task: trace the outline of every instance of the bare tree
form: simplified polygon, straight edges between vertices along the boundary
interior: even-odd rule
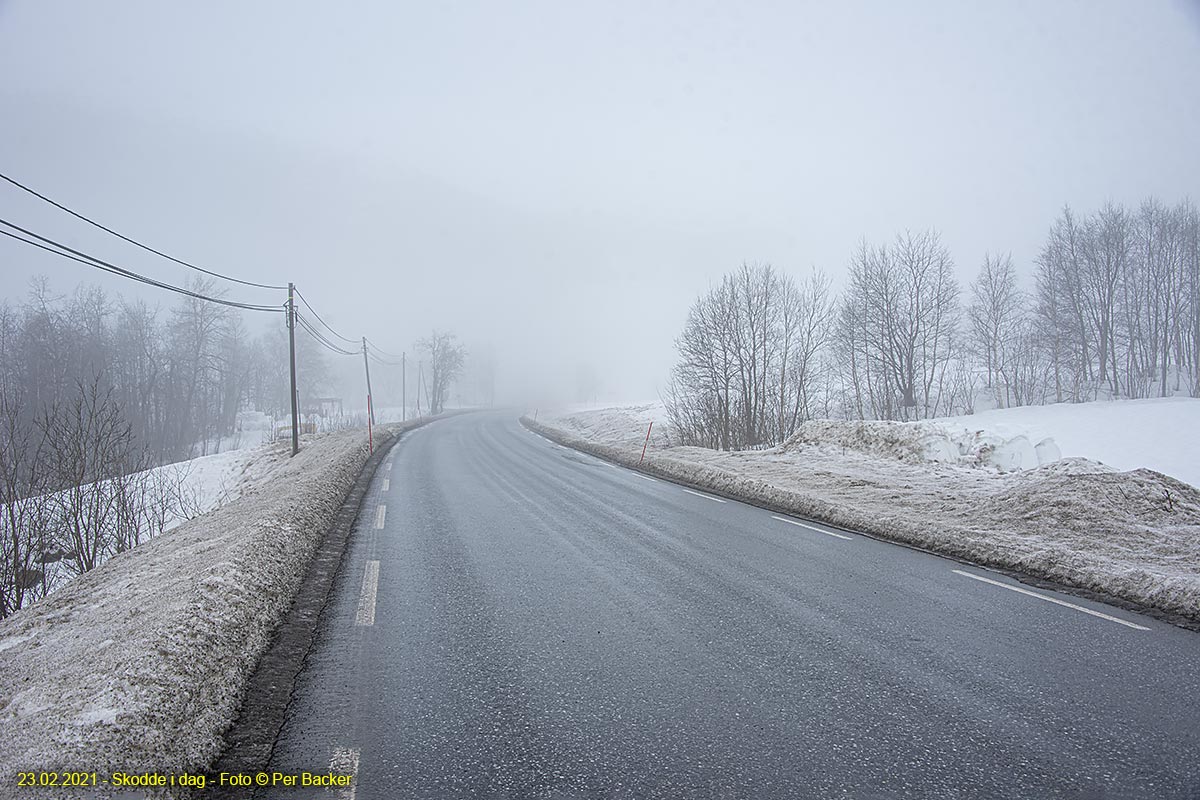
[[[44,563],[49,549],[46,534],[48,527],[48,502],[46,477],[42,469],[44,451],[41,438],[33,427],[24,425],[12,392],[0,386],[0,618],[4,618],[46,593],[48,589]]]
[[[935,231],[898,236],[892,246],[870,247],[864,241],[851,261],[850,284],[842,306],[840,336],[853,345],[851,370],[855,373],[855,390],[864,393],[873,416],[886,419],[907,419],[932,417],[947,405],[943,390],[954,351],[959,315],[959,289],[953,277],[953,263]]]
[[[132,502],[134,475],[150,466],[135,445],[131,426],[124,418],[115,401],[113,389],[102,387],[102,379],[98,375],[88,383],[79,382],[76,395],[64,404],[46,409],[39,422],[45,440],[50,481],[58,490],[53,493],[55,535],[59,544],[68,553],[72,572],[82,573],[93,569],[109,557],[135,544],[139,537],[127,528],[133,521],[127,510]]]
[[[810,416],[822,351],[828,340],[828,323],[832,313],[826,277],[816,272],[801,286],[768,265],[744,265],[695,302],[676,345],[680,356],[664,399],[670,420],[684,443],[724,449],[742,449],[774,444],[791,434],[800,422]]]
[[[1133,242],[1130,216],[1124,208],[1109,203],[1098,214],[1087,221],[1083,250],[1085,268],[1082,273],[1082,299],[1091,332],[1094,336],[1097,365],[1097,387],[1107,384],[1114,396],[1120,395],[1117,342],[1118,294],[1121,278],[1126,272]]]
[[[798,285],[788,279],[781,280],[777,335],[779,362],[776,383],[778,390],[778,420],[775,432],[775,441],[782,441],[792,434],[802,421],[812,418],[815,394],[828,383],[821,371],[823,354],[830,340],[834,306],[831,300],[829,279],[824,273],[814,270],[806,281]]]
[[[456,335],[446,332],[439,332],[435,329],[430,336],[417,342],[418,349],[426,353],[429,359],[429,376],[427,380],[429,409],[432,415],[442,412],[450,384],[462,369],[466,353],[464,346],[455,343]]]
[[[987,255],[976,280],[970,286],[972,302],[968,310],[971,340],[977,355],[982,359],[988,388],[992,389],[997,408],[1014,405],[1012,372],[1018,340],[1026,323],[1025,312],[1028,300],[1018,287],[1011,256],[995,257]]]
[[[1040,346],[1049,361],[1057,400],[1090,400],[1105,395],[1138,397],[1169,394],[1184,389],[1184,375],[1192,375],[1199,355],[1194,342],[1198,336],[1196,285],[1196,210],[1187,202],[1172,210],[1149,198],[1135,215],[1112,203],[1078,223],[1068,209],[1056,220],[1038,262],[1037,303]]]

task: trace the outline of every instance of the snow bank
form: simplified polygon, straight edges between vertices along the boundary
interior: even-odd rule
[[[0,623],[0,797],[17,797],[15,772],[50,770],[174,772],[203,770],[220,753],[222,732],[235,720],[243,687],[276,626],[288,608],[312,554],[368,458],[365,431],[349,431],[312,438],[296,458],[280,460],[267,479],[246,488],[240,498],[114,558],[40,602]]]
[[[1006,436],[983,430],[968,430],[959,426],[932,421],[914,422],[813,420],[801,424],[799,430],[782,445],[785,451],[797,450],[800,445],[838,448],[912,464],[928,462],[949,463],[975,467],[990,467],[1003,472],[1031,469],[1059,459],[1060,455],[1053,439],[1046,437],[1034,443],[1024,433]]]
[[[1000,472],[959,463],[935,463],[924,458],[921,427],[900,428],[884,424],[820,423],[777,449],[727,453],[688,447],[667,447],[653,441],[641,470],[705,490],[989,566],[1013,570],[1200,621],[1200,490],[1147,468],[1122,473],[1087,459],[1067,459],[1016,472]],[[620,409],[609,409],[594,423],[593,412],[522,422],[556,441],[632,467],[641,455],[641,415],[631,415],[620,431]],[[818,439],[819,430],[841,441]]]
[[[666,422],[667,417],[664,405],[659,402],[581,410],[572,410],[562,415],[552,415],[548,418],[550,423],[584,439],[590,439],[612,444],[620,442],[638,443],[639,448],[644,440],[651,421],[660,429],[652,434],[652,439],[664,445],[670,443]]]

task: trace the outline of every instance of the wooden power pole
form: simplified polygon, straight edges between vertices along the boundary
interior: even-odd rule
[[[366,378],[368,402],[368,414],[371,425],[375,425],[375,419],[373,407],[373,393],[372,393],[368,359],[367,342],[364,335],[362,339],[362,348]]]
[[[290,379],[291,414],[292,426],[292,456],[296,455],[299,450],[298,438],[299,434],[299,428],[296,363],[295,336],[296,315],[294,300],[294,283],[288,282],[288,304],[287,313],[289,337]]]

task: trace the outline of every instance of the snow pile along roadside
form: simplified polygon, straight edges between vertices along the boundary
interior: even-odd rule
[[[583,439],[592,440],[608,444],[625,443],[641,445],[646,435],[650,423],[656,420],[655,426],[659,430],[651,432],[654,440],[661,444],[669,444],[665,422],[666,418],[665,406],[660,402],[626,406],[591,409],[549,417],[544,420],[552,426]]]
[[[244,685],[297,590],[312,554],[368,459],[366,432],[349,431],[312,438],[296,457],[272,469],[270,477],[246,489],[238,499],[116,557],[43,600],[0,623],[0,796],[17,796],[16,772],[66,770],[180,773],[202,771],[220,753],[222,732],[235,720]],[[376,443],[390,435],[377,430]]]
[[[643,420],[630,416],[623,432],[617,432],[619,409],[608,409],[599,425],[591,426],[586,415],[547,418],[541,425],[525,417],[522,423],[560,443],[688,485],[776,510],[912,545],[990,567],[1006,569],[1200,621],[1200,490],[1147,468],[1122,473],[1087,459],[1068,459],[1013,472],[925,460],[919,453],[920,436],[853,447],[830,443],[786,446],[764,451],[726,453],[690,447],[663,446],[655,436],[640,467],[641,442],[635,434]]]
[[[838,447],[884,458],[890,458],[913,464],[927,462],[949,463],[975,467],[989,467],[1006,472],[1034,468],[1057,460],[1062,456],[1053,438],[1043,437],[1034,441],[1022,434],[1003,436],[987,430],[972,430],[938,421],[914,422],[821,420],[802,422],[798,431],[781,446],[783,451],[794,450],[803,445]]]

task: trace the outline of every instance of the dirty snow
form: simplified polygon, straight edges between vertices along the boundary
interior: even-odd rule
[[[17,797],[15,773],[19,770],[147,771],[176,772],[206,769],[221,749],[221,734],[235,718],[243,687],[277,624],[287,610],[314,550],[368,457],[365,431],[348,431],[311,438],[295,459],[286,458],[286,445],[275,445],[282,455],[259,483],[239,480],[259,468],[234,460],[236,453],[215,456],[197,471],[208,497],[225,491],[238,479],[241,497],[116,557],[39,602],[0,623],[0,797]]]
[[[930,461],[922,449],[921,425],[898,428],[890,424],[818,423],[777,449],[728,453],[673,445],[664,415],[656,422],[643,470],[701,488],[857,531],[908,543],[987,566],[1006,568],[1200,620],[1200,490],[1146,468],[1118,473],[1113,467],[1083,458],[1067,458],[1016,471],[1003,471],[989,461],[961,455],[948,462]],[[631,466],[638,462],[652,405],[644,404],[626,411],[619,407],[543,417],[540,425],[525,417],[525,423],[563,443]]]

